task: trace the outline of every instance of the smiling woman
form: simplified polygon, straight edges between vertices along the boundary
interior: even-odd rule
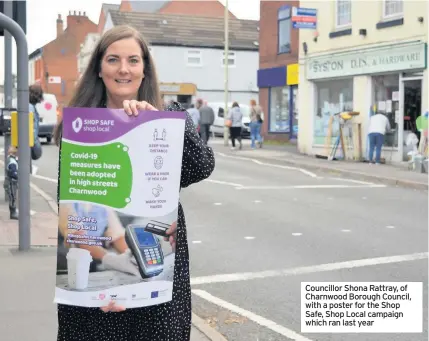
[[[189,259],[185,219],[182,207],[179,203],[177,224],[173,224],[167,232],[170,244],[175,249],[174,282],[172,300],[164,304],[125,310],[113,302],[102,309],[80,307],[58,304],[58,341],[177,341],[189,341],[191,325],[191,297],[189,269]],[[138,115],[140,111],[156,111],[163,108],[154,64],[146,43],[138,31],[128,26],[118,26],[105,33],[96,45],[86,70],[77,86],[75,94],[69,106],[85,108],[91,107],[119,109],[124,109],[124,115]],[[213,150],[204,144],[197,132],[190,116],[186,114],[185,133],[180,186],[184,188],[210,177],[215,165]],[[92,245],[92,252],[104,263],[113,264],[112,256],[108,257],[106,251],[100,246]],[[59,124],[55,135],[57,143],[60,147],[60,161],[61,159],[61,138],[62,124]],[[168,111],[185,111],[178,103],[174,103],[167,108]],[[87,165],[84,158],[73,160],[83,168]],[[58,175],[58,188],[60,188],[60,179]],[[105,160],[108,164],[112,160]]]

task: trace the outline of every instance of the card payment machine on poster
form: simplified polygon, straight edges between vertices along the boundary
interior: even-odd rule
[[[163,271],[164,259],[162,248],[158,239],[155,235],[145,230],[144,226],[138,225],[128,225],[126,228],[125,235],[126,241],[130,249],[136,260],[142,278],[150,278],[158,275]]]

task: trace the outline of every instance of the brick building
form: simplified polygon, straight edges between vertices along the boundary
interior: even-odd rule
[[[86,15],[85,12],[70,12],[66,19],[67,26],[64,31],[64,23],[59,13],[56,23],[57,35],[55,39],[44,46],[31,53],[29,57],[29,63],[30,83],[39,82],[46,93],[54,94],[57,98],[60,109],[69,103],[78,79],[77,55],[88,33],[97,32],[97,24],[93,23]]]
[[[292,28],[292,7],[299,6],[299,1],[260,1],[259,67],[258,74],[259,101],[264,113],[264,121],[262,131],[265,140],[287,140],[296,139],[297,135],[298,121],[297,103],[298,97],[298,79],[299,31]]]

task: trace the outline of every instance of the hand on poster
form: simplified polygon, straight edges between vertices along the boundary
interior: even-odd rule
[[[164,240],[170,242],[170,244],[174,253],[176,250],[177,229],[177,222],[173,222],[171,226],[166,232],[166,233],[168,236],[169,237],[164,237]]]
[[[126,310],[126,308],[122,306],[117,305],[115,301],[111,301],[108,306],[103,307],[99,308],[104,312],[106,313],[111,312],[121,312]]]
[[[126,100],[123,102],[123,106],[125,111],[128,115],[132,115],[136,116],[138,115],[138,111],[140,110],[159,111],[153,106],[146,101]]]
[[[106,253],[102,260],[102,263],[106,270],[114,270],[122,272],[131,274],[136,276],[140,276],[138,268],[134,257],[129,249],[122,254],[118,254],[110,252]]]

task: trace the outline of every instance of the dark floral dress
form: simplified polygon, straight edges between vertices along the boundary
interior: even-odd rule
[[[104,313],[98,308],[90,308],[62,305],[58,305],[58,332],[57,341],[189,341],[191,326],[191,297],[188,248],[185,216],[181,205],[179,202],[178,215],[178,223],[174,275],[173,297],[171,302],[149,307],[129,309],[119,313]],[[198,134],[190,116],[187,114],[181,178],[181,187],[185,188],[210,176],[215,166],[214,154],[211,148],[205,145]],[[178,102],[167,107],[167,111],[185,111]],[[58,174],[58,187],[59,189],[60,178]]]

